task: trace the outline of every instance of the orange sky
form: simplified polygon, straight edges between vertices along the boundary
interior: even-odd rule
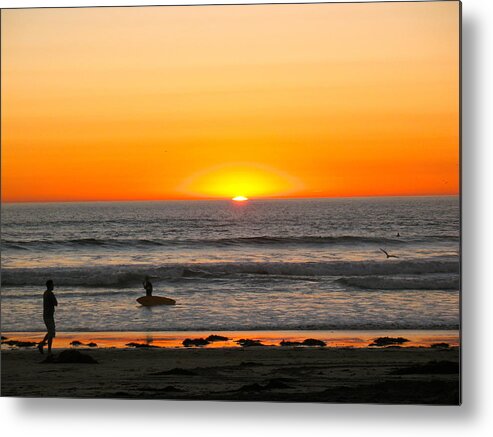
[[[126,200],[224,197],[292,197],[457,194],[459,189],[459,2],[344,4],[2,10],[2,201]]]

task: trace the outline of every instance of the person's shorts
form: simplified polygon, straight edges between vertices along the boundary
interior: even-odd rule
[[[55,322],[53,317],[44,317],[44,322],[46,326],[48,334],[52,337],[55,337],[56,335],[56,331]]]

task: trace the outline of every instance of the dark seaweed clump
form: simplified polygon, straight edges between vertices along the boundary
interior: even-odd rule
[[[305,339],[302,344],[304,346],[318,346],[322,347],[326,346],[326,343],[324,341],[316,339],[308,338],[310,339]]]
[[[210,342],[215,342],[228,341],[229,339],[229,338],[224,336],[216,335],[212,334],[214,335],[210,335],[205,339]]]
[[[435,343],[430,346],[432,348],[443,349],[447,349],[451,346],[447,343]]]
[[[309,338],[310,339],[306,339],[302,342],[294,341],[287,341],[283,340],[280,342],[280,346],[317,346],[322,347],[326,346],[326,342],[325,342],[321,340]]]
[[[236,341],[239,345],[243,347],[260,346],[264,346],[260,341],[260,340],[245,339],[241,339]]]
[[[375,339],[374,338],[373,343],[372,343],[368,346],[375,346],[379,347],[393,345],[399,345],[411,341],[402,337],[380,337]]]
[[[191,339],[187,338],[182,343],[184,347],[193,347],[191,346],[199,347],[204,346],[210,344],[210,341],[206,339],[200,338],[195,339]]]
[[[23,347],[30,347],[35,346],[38,344],[35,342],[25,341],[11,340],[5,341],[7,340],[3,340],[2,343],[10,346]]]
[[[93,342],[87,343],[87,344],[80,342],[82,341],[75,340],[70,343],[71,346],[84,346],[93,347],[97,347],[97,344]]]
[[[145,343],[140,343],[130,342],[132,343],[128,343],[125,345],[129,347],[142,348],[161,348],[158,346],[152,345]]]

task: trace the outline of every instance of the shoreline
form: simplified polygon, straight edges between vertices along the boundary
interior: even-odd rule
[[[450,347],[460,347],[460,335],[459,330],[332,330],[299,330],[225,331],[213,330],[211,331],[159,331],[155,332],[129,331],[91,331],[58,332],[53,345],[53,349],[67,348],[73,347],[72,342],[79,342],[78,347],[83,347],[91,344],[93,348],[115,348],[122,349],[129,348],[128,344],[136,344],[141,347],[160,348],[185,348],[184,344],[185,340],[207,339],[211,336],[219,336],[225,339],[215,339],[207,343],[197,346],[192,343],[190,347],[197,347],[201,349],[232,348],[242,348],[238,340],[249,340],[259,342],[261,346],[274,347],[302,346],[302,342],[308,339],[313,339],[324,342],[326,348],[368,348],[378,338],[388,337],[395,338],[403,338],[409,341],[385,345],[395,347],[428,348],[438,344],[446,344]],[[9,348],[18,348],[5,342],[11,341],[30,342],[39,342],[46,333],[42,331],[36,332],[25,331],[21,332],[10,332],[2,332],[2,350]]]

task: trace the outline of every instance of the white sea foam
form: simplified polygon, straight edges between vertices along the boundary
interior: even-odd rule
[[[59,285],[103,287],[104,286],[129,286],[141,283],[143,276],[148,275],[157,280],[197,277],[209,278],[216,277],[225,277],[233,275],[244,275],[307,276],[311,277],[326,276],[365,276],[361,279],[349,278],[344,279],[345,283],[358,286],[363,285],[370,275],[373,286],[378,286],[378,281],[382,284],[390,279],[374,277],[375,275],[418,274],[429,274],[440,273],[459,274],[459,260],[425,259],[424,260],[380,261],[364,261],[354,262],[344,261],[303,263],[287,262],[206,263],[186,264],[167,264],[159,266],[143,265],[129,265],[67,268],[11,268],[2,270],[2,284],[10,286],[41,285],[48,279],[52,279]],[[407,283],[411,283],[414,279],[407,279]],[[398,281],[395,288],[400,288]],[[453,277],[450,281],[456,281]]]

